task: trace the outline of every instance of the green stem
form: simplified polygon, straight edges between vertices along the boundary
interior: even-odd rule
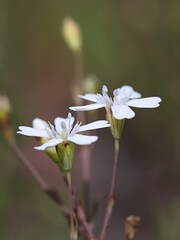
[[[104,240],[106,236],[107,229],[109,224],[109,222],[111,215],[114,203],[114,192],[116,179],[117,173],[118,164],[119,146],[119,139],[115,139],[115,151],[114,158],[113,169],[111,183],[109,194],[108,202],[106,210],[106,212],[102,229],[100,236],[100,240]]]

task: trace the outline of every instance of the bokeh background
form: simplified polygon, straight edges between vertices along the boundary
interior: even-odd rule
[[[124,227],[125,217],[131,214],[139,215],[142,223],[136,240],[161,240],[179,240],[180,236],[180,131],[179,125],[180,119],[180,97],[179,93],[180,59],[180,2],[176,0],[135,0],[87,1],[81,0],[69,1],[0,0],[0,92],[8,95],[13,106],[13,119],[15,131],[19,125],[30,125],[33,118],[37,117],[52,121],[57,116],[67,117],[68,107],[73,104],[70,92],[70,84],[74,77],[74,59],[72,53],[67,47],[60,34],[60,26],[65,16],[72,16],[82,27],[83,37],[84,75],[95,74],[99,77],[100,85],[106,84],[110,91],[127,83],[146,96],[160,96],[163,100],[160,109],[136,109],[136,118],[126,121],[121,141],[120,154],[120,160],[116,190],[116,202],[107,239],[119,240],[124,238]],[[66,220],[62,217],[59,207],[46,197],[15,156],[1,135],[0,144],[0,240],[44,240],[69,239]],[[99,234],[107,199],[112,166],[113,150],[113,142],[109,129],[98,131],[99,141],[94,146],[91,170],[92,177],[91,188],[92,199],[100,201],[95,220],[95,233]],[[17,136],[18,141],[23,150],[41,174],[50,184],[58,188],[67,200],[67,193],[60,175],[54,164],[41,152],[32,149],[36,143],[34,139]],[[78,196],[82,200],[81,168],[77,157],[73,171],[73,184]],[[104,111],[102,110],[99,117],[104,118]]]

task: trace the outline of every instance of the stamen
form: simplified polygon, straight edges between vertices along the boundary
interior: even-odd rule
[[[75,135],[78,131],[80,126],[82,123],[83,122],[79,123],[77,120],[77,122],[72,130],[70,134],[71,134],[71,136]]]
[[[70,113],[68,113],[68,121],[69,119],[68,126],[68,135],[70,133],[71,127],[71,122],[72,114]]]
[[[70,120],[72,116],[72,114],[70,113],[68,113],[68,119]]]
[[[107,86],[103,85],[102,90],[102,95],[106,94],[108,91],[108,90]]]
[[[51,130],[51,134],[56,138],[60,137],[59,136],[59,135],[52,124],[48,121],[49,126],[50,128],[48,132],[49,134]],[[47,132],[47,129],[46,130]]]
[[[113,95],[116,96],[118,95],[118,90],[116,89],[113,91]]]
[[[52,134],[52,130],[48,127],[50,126],[46,126],[45,129],[49,136],[49,138],[51,138],[55,136]]]

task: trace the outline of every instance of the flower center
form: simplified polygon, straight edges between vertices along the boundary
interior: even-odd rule
[[[103,86],[102,91],[102,96],[101,94],[97,94],[97,98],[98,102],[106,105],[105,107],[107,111],[112,105],[112,98],[110,98],[108,94],[108,90],[106,86]]]
[[[128,100],[129,100],[132,93],[132,90],[131,92],[127,92],[125,89],[121,90],[119,93],[118,90],[114,90],[114,102],[118,104],[118,105],[122,105],[126,104]]]

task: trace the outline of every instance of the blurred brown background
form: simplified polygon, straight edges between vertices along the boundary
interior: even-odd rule
[[[73,56],[60,35],[60,26],[64,17],[70,16],[80,23],[83,34],[84,74],[96,74],[100,80],[101,85],[106,84],[110,91],[125,84],[129,84],[145,96],[160,96],[163,100],[160,109],[135,109],[136,117],[126,122],[121,142],[120,153],[120,162],[116,190],[116,202],[108,235],[108,239],[118,240],[124,238],[124,227],[125,217],[130,214],[135,214],[141,216],[141,226],[136,240],[161,240],[180,240],[180,158],[180,132],[179,128],[180,112],[179,78],[180,74],[180,2],[176,0],[133,0],[89,1],[79,0],[60,1],[54,0],[48,1],[0,0],[0,92],[5,93],[9,96],[13,107],[13,118],[15,129],[20,125],[30,125],[33,118],[38,117],[52,121],[57,116],[66,117],[69,107],[72,103],[69,86],[74,77]],[[0,138],[0,240],[44,240],[69,239],[66,222],[61,215],[59,208],[51,200],[47,198],[10,150],[2,136]],[[100,201],[99,207],[95,220],[95,232],[99,233],[107,199],[112,166],[113,148],[113,143],[109,130],[98,130],[99,140],[94,146],[94,151],[92,161],[92,180],[91,187],[92,199]],[[17,136],[18,141],[23,150],[32,161],[34,165],[49,182],[60,189],[66,200],[67,194],[56,166],[41,152],[32,150],[36,143],[32,138]],[[78,158],[73,171],[73,184],[79,198],[82,198],[81,187],[81,171]],[[103,109],[100,113],[101,119],[105,117]]]

